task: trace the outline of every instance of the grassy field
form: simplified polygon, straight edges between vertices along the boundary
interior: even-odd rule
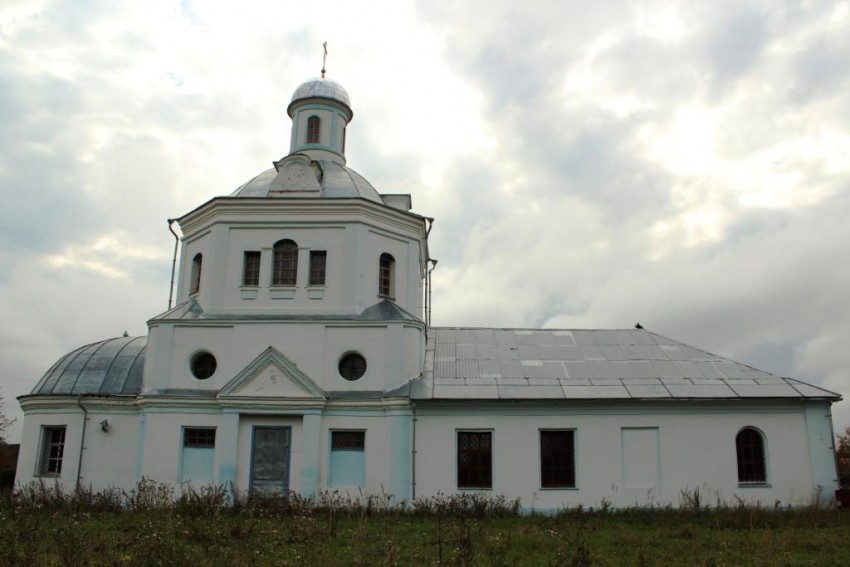
[[[850,513],[830,509],[760,510],[743,505],[705,507],[688,497],[681,508],[611,510],[566,510],[555,516],[518,516],[516,503],[478,496],[440,497],[419,501],[416,507],[401,509],[386,495],[369,497],[355,503],[334,493],[324,494],[317,503],[300,499],[264,500],[229,495],[223,490],[192,491],[177,499],[167,486],[145,483],[129,494],[120,492],[66,494],[44,487],[31,487],[14,496],[6,495],[0,504],[0,565],[404,565],[531,565],[536,566],[639,565],[847,565],[850,561]]]

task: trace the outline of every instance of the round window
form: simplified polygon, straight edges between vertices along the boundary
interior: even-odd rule
[[[345,380],[354,381],[359,379],[365,374],[367,367],[366,359],[358,353],[348,353],[341,358],[338,367],[339,373]]]
[[[190,368],[192,373],[195,378],[202,380],[209,378],[215,373],[217,366],[216,358],[210,353],[205,351],[201,351],[192,356],[190,363]]]

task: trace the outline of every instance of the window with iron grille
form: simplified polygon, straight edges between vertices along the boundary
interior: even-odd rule
[[[395,264],[394,258],[389,254],[385,253],[380,256],[379,265],[379,295],[389,297],[393,297],[394,262]]]
[[[261,252],[257,251],[244,251],[243,274],[243,286],[259,286],[259,277],[261,258]]]
[[[273,250],[273,270],[272,285],[281,286],[295,286],[297,281],[298,246],[293,240],[282,240],[275,244]]]
[[[748,427],[741,430],[736,437],[736,442],[738,477],[740,483],[766,483],[766,465],[764,439],[759,431],[752,427]]]
[[[190,288],[189,294],[191,295],[199,293],[202,263],[202,254],[198,253],[193,257],[192,266]]]
[[[193,448],[214,448],[215,446],[216,428],[191,428],[187,427],[183,429],[183,446]]]
[[[457,478],[458,488],[492,488],[492,433],[476,431],[457,431]]]
[[[324,286],[325,284],[326,261],[327,253],[326,251],[310,251],[310,272],[309,285],[314,286]]]
[[[574,430],[540,430],[540,439],[541,488],[575,488],[574,441]]]
[[[42,430],[42,443],[38,474],[40,476],[58,476],[61,474],[65,440],[66,426],[45,426]]]
[[[306,143],[311,144],[318,144],[320,140],[320,135],[321,121],[318,116],[309,116],[307,123],[307,134]]]
[[[337,430],[331,432],[331,450],[359,450],[361,451],[365,449],[365,431],[353,431]]]

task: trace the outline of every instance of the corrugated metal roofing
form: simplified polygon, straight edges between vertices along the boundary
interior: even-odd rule
[[[60,358],[45,374],[33,390],[32,395],[66,395],[89,394],[116,395],[135,395],[141,393],[143,368],[146,354],[147,336],[139,337],[121,337],[109,339],[81,347]]]
[[[644,330],[555,330],[456,328],[431,328],[426,349],[426,369],[423,379],[414,389],[413,398],[420,399],[729,399],[754,398],[841,398],[836,393],[791,379],[779,377]]]

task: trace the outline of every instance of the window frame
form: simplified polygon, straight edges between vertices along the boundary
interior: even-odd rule
[[[260,273],[262,261],[262,252],[254,250],[245,250],[243,254],[242,287],[259,287]]]
[[[312,115],[307,119],[306,126],[306,131],[305,144],[321,144],[321,118],[317,115]]]
[[[308,285],[314,287],[324,287],[326,284],[327,262],[327,250],[311,250],[309,260],[310,260]]]
[[[189,295],[192,296],[198,294],[200,290],[200,285],[202,270],[203,254],[199,252],[193,256],[190,277],[190,284]]]
[[[740,428],[735,437],[737,476],[739,486],[764,486],[769,484],[766,435],[759,429],[750,425]],[[757,440],[757,443],[743,444],[742,440],[743,435],[751,435],[750,439],[744,439],[743,441],[750,441]]]
[[[382,297],[395,298],[395,266],[396,262],[394,257],[390,254],[385,252],[380,255],[379,260],[378,285],[378,295]]]
[[[455,453],[456,459],[456,485],[459,490],[493,490],[493,465],[494,431],[490,429],[457,429],[455,433],[456,449]],[[464,448],[461,438],[479,436],[488,440],[488,446],[484,449]],[[473,467],[473,463],[463,464],[462,453],[468,453],[470,458],[478,461]]]
[[[216,427],[200,426],[183,426],[182,445],[183,448],[203,449],[215,449],[216,441]]]
[[[273,260],[271,286],[276,287],[296,287],[297,283],[298,261],[299,251],[297,243],[290,239],[281,239],[274,244],[273,249]]]
[[[36,468],[36,476],[56,478],[61,476],[64,459],[64,450],[67,433],[67,425],[41,425],[41,441],[39,451],[39,456]],[[51,438],[53,433],[59,433],[60,439],[54,439]],[[54,454],[53,448],[58,448],[58,454]]]
[[[538,430],[540,475],[540,487],[545,490],[572,489],[577,488],[576,475],[576,430],[569,428],[542,428]],[[565,456],[563,462],[558,462],[546,464],[546,455],[544,455],[544,437],[554,434],[568,434],[568,441],[563,452]],[[565,479],[546,479],[547,471]]]
[[[328,474],[327,481],[329,487],[350,488],[365,488],[366,480],[366,450],[365,445],[367,429],[330,429],[328,444]],[[344,471],[350,474],[356,472],[356,481],[352,482],[341,481],[338,475],[342,474],[345,479],[345,474],[335,468],[339,466],[338,459],[342,459],[350,466]],[[346,436],[351,436],[355,443],[341,443],[335,446],[336,438]],[[349,453],[358,455],[352,460],[352,454],[347,459],[342,453]],[[352,465],[360,469],[355,471]]]

